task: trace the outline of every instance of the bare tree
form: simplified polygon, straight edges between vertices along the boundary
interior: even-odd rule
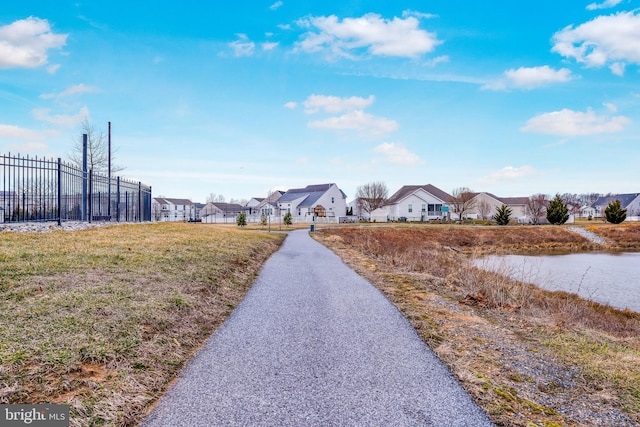
[[[80,125],[80,135],[73,140],[72,152],[68,156],[70,161],[80,168],[83,166],[83,134],[87,134],[87,169],[107,175],[109,171],[109,157],[108,136],[99,128],[86,117]],[[114,173],[124,170],[124,167],[115,165],[113,162],[115,158],[113,154],[115,150],[112,150],[111,163],[111,172]]]
[[[483,220],[487,220],[489,216],[489,215],[492,211],[492,207],[491,206],[486,200],[482,200],[477,206],[479,214],[480,214]]]
[[[531,218],[532,224],[539,224],[540,219],[545,217],[546,213],[546,204],[547,204],[545,195],[541,194],[537,194],[530,197],[529,198],[526,204],[526,209]]]
[[[224,203],[226,200],[223,194],[216,195],[215,193],[210,193],[206,200],[206,203]]]
[[[465,212],[472,210],[476,204],[475,196],[478,194],[473,192],[467,187],[460,187],[453,190],[451,198],[449,202],[453,210],[453,212],[458,214],[461,221],[462,221]]]
[[[371,182],[357,187],[356,196],[357,201],[360,211],[363,211],[370,215],[374,210],[383,207],[388,197],[388,190],[386,184],[382,182]]]

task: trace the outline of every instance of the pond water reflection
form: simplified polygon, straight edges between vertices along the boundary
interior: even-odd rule
[[[628,308],[640,313],[640,252],[629,252],[613,253],[597,252],[595,253],[576,253],[561,255],[519,255],[491,256],[477,260],[475,264],[481,268],[503,272],[516,279],[532,283],[549,290],[560,290],[575,293],[585,298],[622,309]]]

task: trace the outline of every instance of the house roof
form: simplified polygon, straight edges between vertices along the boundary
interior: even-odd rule
[[[481,192],[477,193],[473,193],[475,197],[481,194],[484,194],[492,198],[497,201],[509,206],[522,205],[526,205],[529,199],[528,197],[500,197],[488,192]]]
[[[244,209],[241,205],[232,203],[217,202],[215,203],[211,203],[212,205],[225,212],[239,212]]]
[[[623,208],[625,208],[631,204],[636,198],[640,196],[640,193],[630,193],[628,194],[623,194],[604,196],[599,197],[593,204],[592,207],[599,206],[605,206],[612,202],[612,201],[619,200]]]
[[[335,184],[329,183],[331,184],[309,185],[303,188],[290,189],[281,196],[278,200],[279,203],[286,202],[290,202],[305,197],[299,205],[301,207],[313,207],[317,200],[321,197]],[[344,192],[340,190],[341,195],[345,199],[347,197]]]
[[[409,195],[420,189],[425,191],[439,199],[445,202],[449,201],[451,197],[449,194],[430,184],[425,185],[406,185],[402,187],[387,200],[387,205],[394,204],[405,198]]]
[[[506,205],[512,206],[515,205],[526,205],[529,199],[528,197],[501,197],[499,198],[495,197],[500,201],[501,201]]]
[[[177,205],[191,205],[193,204],[191,200],[187,199],[184,199],[168,198],[157,197],[153,199],[160,204],[167,203]]]

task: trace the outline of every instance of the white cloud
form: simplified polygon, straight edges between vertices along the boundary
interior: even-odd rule
[[[436,57],[424,63],[424,65],[428,66],[433,67],[440,63],[446,63],[450,61],[450,59],[448,55],[442,55],[437,57]]]
[[[263,51],[270,51],[276,48],[279,44],[278,42],[265,42],[261,44]]]
[[[57,71],[61,66],[60,64],[53,64],[47,67],[47,72],[50,74],[55,74]]]
[[[251,56],[255,49],[255,43],[249,40],[245,34],[238,34],[238,40],[229,43],[229,47],[230,46],[234,52],[234,56],[238,57],[247,56]]]
[[[588,10],[594,10],[610,8],[614,7],[619,4],[622,0],[605,0],[604,2],[599,4],[597,3],[592,3],[586,6],[587,11]]]
[[[553,37],[554,46],[552,50],[567,58],[571,58],[590,67],[601,67],[609,64],[613,72],[620,75],[624,70],[624,65],[629,63],[640,64],[640,15],[633,12],[622,12],[612,15],[598,17],[577,27],[569,26],[558,32]]]
[[[377,117],[359,110],[355,110],[343,115],[322,120],[312,121],[307,124],[311,128],[321,128],[339,130],[345,129],[358,131],[363,134],[374,136],[381,136],[392,132],[398,129],[398,123],[393,120],[387,119],[383,117]]]
[[[371,105],[375,101],[375,97],[371,95],[367,98],[365,98],[354,96],[347,98],[342,98],[335,96],[316,95],[312,93],[303,103],[306,114],[313,114],[322,111],[333,114],[346,111],[361,110]]]
[[[621,62],[614,62],[616,63],[612,63],[609,67],[612,73],[614,74],[622,77],[624,74],[626,66],[626,64]]]
[[[76,126],[84,120],[89,117],[89,109],[85,106],[80,109],[78,113],[74,115],[50,115],[50,109],[34,109],[32,112],[33,116],[38,120],[44,121],[58,126],[69,128]]]
[[[66,44],[67,34],[54,34],[47,20],[34,17],[16,21],[8,25],[0,26],[0,69],[13,68],[33,68],[45,65],[48,59],[48,50],[54,48],[60,48]]]
[[[555,83],[562,83],[570,81],[573,77],[569,69],[563,68],[559,70],[555,70],[546,65],[537,67],[521,67],[517,69],[511,69],[504,72],[504,79],[485,84],[481,89],[494,90],[504,90],[512,88],[527,89],[531,89]]]
[[[627,125],[631,123],[630,119],[624,116],[606,117],[608,116],[599,116],[589,108],[586,112],[579,112],[567,109],[538,115],[529,120],[521,130],[527,132],[564,136],[583,136],[604,133],[613,133],[622,131]]]
[[[618,109],[616,105],[612,103],[606,103],[606,102],[602,104],[607,108],[607,110],[614,113],[618,111]]]
[[[406,166],[415,166],[424,162],[417,154],[411,152],[401,145],[391,142],[393,143],[384,143],[377,146],[373,149],[374,152],[382,154],[388,162]]]
[[[379,56],[408,57],[416,57],[433,51],[437,45],[441,43],[434,34],[419,28],[419,20],[412,16],[403,19],[395,17],[391,20],[383,19],[380,15],[371,13],[358,18],[345,18],[341,21],[334,15],[326,17],[313,17],[297,22],[301,27],[313,29],[303,35],[301,40],[296,43],[296,51],[315,52],[324,52],[330,57],[337,57],[354,58],[364,50],[370,55]]]
[[[53,93],[39,95],[41,99],[61,98],[71,96],[77,94],[97,92],[99,90],[95,87],[90,86],[83,84],[80,84],[71,86],[63,91],[59,93]]]
[[[290,101],[286,103],[285,102],[284,107],[289,109],[293,109],[297,108],[297,102],[291,101]]]
[[[402,15],[404,18],[409,17],[413,17],[427,19],[431,19],[439,17],[437,16],[439,15],[426,13],[410,10],[406,10],[404,11],[403,11]]]
[[[57,131],[48,130],[44,130],[46,131],[27,129],[12,125],[0,124],[0,138],[25,140],[38,141],[42,140],[49,136],[57,135]]]
[[[496,171],[492,172],[488,175],[479,179],[478,181],[483,184],[490,184],[505,181],[510,181],[516,179],[526,178],[541,174],[536,169],[527,165],[519,167],[508,166]]]
[[[272,4],[269,8],[272,10],[276,10],[282,6],[283,4],[283,2],[281,1],[276,1],[276,2]]]

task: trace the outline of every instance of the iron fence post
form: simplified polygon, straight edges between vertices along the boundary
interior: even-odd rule
[[[60,227],[62,220],[62,181],[61,158],[58,158],[57,165],[57,210],[58,224]]]
[[[82,202],[81,207],[82,205],[81,216],[81,221],[86,221],[87,205],[87,134],[83,134],[83,153],[82,176]]]
[[[120,177],[117,177],[117,202],[116,206],[117,222],[120,222]]]
[[[93,169],[92,169],[90,170],[89,171],[89,180],[88,201],[88,222],[90,223],[92,222],[93,212]]]

